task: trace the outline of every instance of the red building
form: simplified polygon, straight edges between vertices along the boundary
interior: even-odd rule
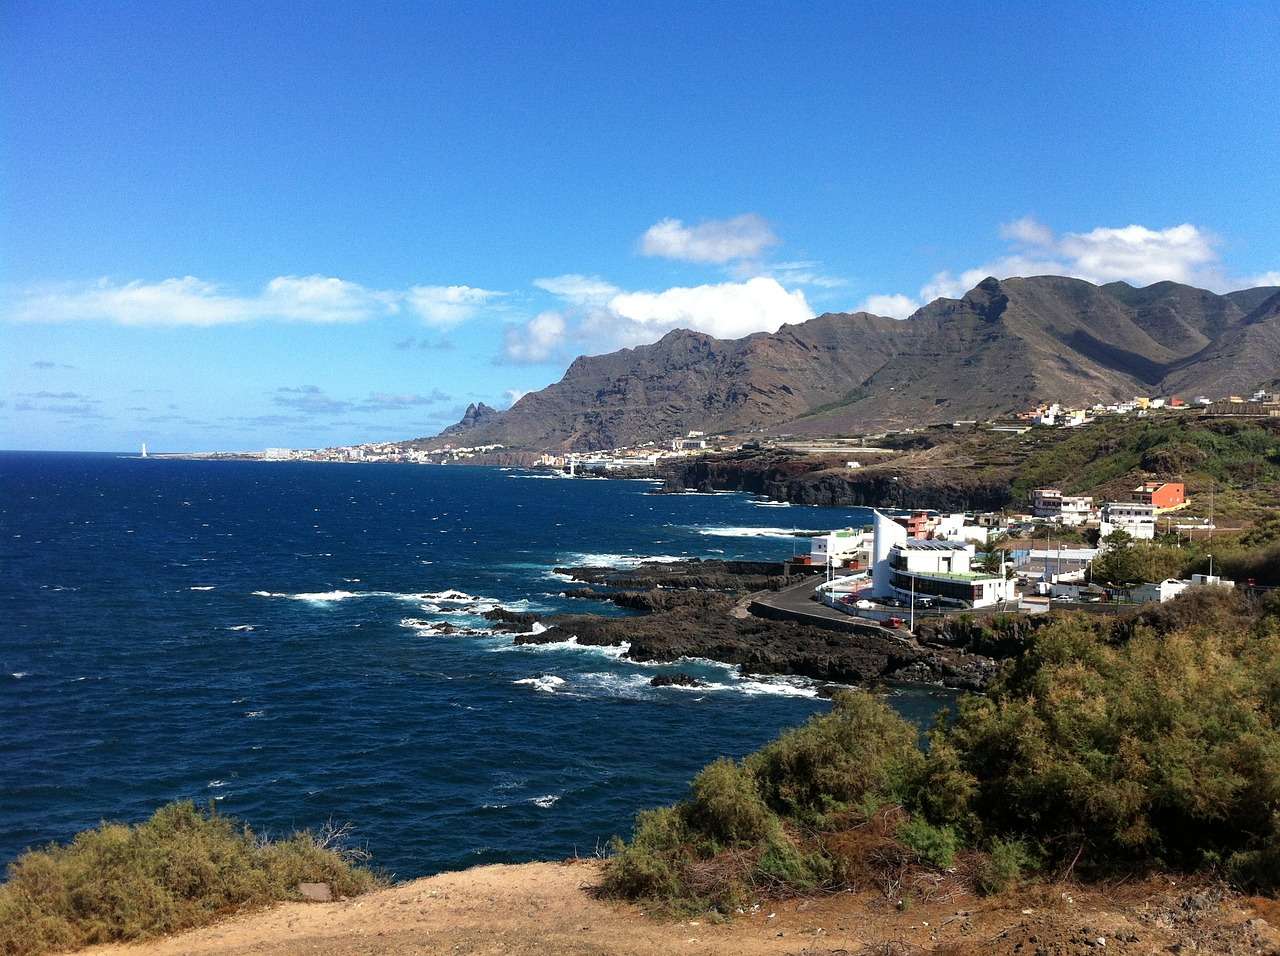
[[[1140,503],[1153,505],[1157,511],[1170,510],[1181,506],[1186,503],[1184,483],[1159,482],[1147,482],[1135,489],[1134,500]]]

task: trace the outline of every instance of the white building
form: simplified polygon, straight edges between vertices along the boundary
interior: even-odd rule
[[[866,567],[870,562],[872,534],[863,529],[846,528],[811,537],[810,561],[814,564],[825,565],[829,563],[836,567],[842,567],[847,563]]]
[[[1067,496],[1062,494],[1060,490],[1052,488],[1043,488],[1032,491],[1033,514],[1037,517],[1055,521],[1068,525],[1076,526],[1082,524],[1096,515],[1096,510],[1092,496]]]
[[[263,457],[267,460],[290,460],[293,456],[293,450],[288,448],[266,448]]]
[[[985,545],[989,538],[989,529],[973,522],[963,513],[955,513],[941,516],[933,529],[932,536],[935,540],[968,542]]]
[[[1109,502],[1104,506],[1100,528],[1100,540],[1104,540],[1116,530],[1123,530],[1132,538],[1139,540],[1152,540],[1155,536],[1156,522],[1154,505],[1135,502]]]
[[[1133,589],[1131,593],[1134,600],[1140,603],[1163,603],[1172,599],[1187,589],[1192,586],[1190,581],[1171,579],[1167,579],[1157,583],[1145,583]]]
[[[972,571],[975,549],[972,544],[908,538],[903,526],[875,510],[871,550],[872,562],[872,593],[879,598],[932,598],[942,603],[965,607],[982,607],[1014,598],[1014,583],[1001,576]]]

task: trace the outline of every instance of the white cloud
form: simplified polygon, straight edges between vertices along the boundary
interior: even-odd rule
[[[821,272],[821,263],[813,260],[794,261],[773,263],[768,269],[768,274],[784,284],[811,286],[821,289],[833,289],[847,285],[847,279],[826,275]]]
[[[529,390],[523,390],[514,388],[510,388],[505,390],[504,394],[507,402],[507,407],[513,406],[522,398],[529,393]]]
[[[1029,215],[1013,221],[1002,224],[999,228],[999,234],[1003,238],[1032,245],[1044,246],[1052,244],[1054,236],[1051,230]]]
[[[618,287],[597,276],[586,276],[578,274],[568,274],[554,277],[534,279],[532,285],[577,305],[602,305],[621,291]]]
[[[564,316],[557,312],[547,310],[522,325],[508,326],[504,333],[504,344],[503,353],[506,360],[517,363],[530,364],[550,361],[558,355],[563,344],[568,326]]]
[[[510,326],[505,330],[503,358],[516,363],[537,363],[567,358],[573,354],[597,354],[619,348],[653,342],[672,329],[686,328],[724,338],[735,338],[761,331],[775,331],[785,323],[798,323],[814,316],[802,290],[788,291],[773,277],[758,276],[746,281],[671,288],[661,291],[616,292],[607,302],[579,301],[581,308],[543,313],[523,326]]]
[[[1280,286],[1280,270],[1274,270],[1249,277],[1243,287],[1247,288]]]
[[[856,311],[868,312],[882,316],[891,316],[901,318],[909,315],[919,307],[916,300],[903,294],[879,294],[870,296],[857,306]]]
[[[686,226],[682,220],[674,218],[663,219],[649,228],[640,238],[640,251],[647,256],[660,257],[689,262],[723,264],[736,260],[756,258],[778,242],[767,222],[757,214],[745,214],[725,220],[709,220],[693,226]]]
[[[1266,276],[1236,281],[1225,278],[1217,251],[1218,239],[1206,229],[1187,223],[1158,230],[1135,224],[1122,227],[1098,227],[1087,232],[1058,234],[1030,216],[1000,226],[1000,235],[1011,244],[1008,254],[958,273],[938,272],[913,296],[898,294],[869,296],[858,308],[903,318],[937,297],[959,297],[987,276],[1001,278],[1050,274],[1070,276],[1096,283],[1124,281],[1140,286],[1168,280],[1214,289],[1237,288],[1259,284]]]
[[[377,290],[335,277],[312,275],[274,277],[255,295],[238,295],[210,282],[191,276],[170,278],[154,282],[137,281],[120,284],[104,278],[85,287],[65,285],[28,289],[5,306],[6,317],[19,321],[103,321],[132,326],[209,326],[256,321],[279,321],[327,324],[360,322],[399,313],[406,308],[433,326],[453,325],[472,317],[479,307],[502,293],[465,286],[416,286],[406,290]]]
[[[481,307],[504,295],[504,293],[461,285],[449,286],[416,286],[409,289],[406,297],[409,308],[428,324],[437,327],[447,327],[459,324],[475,316]]]
[[[1137,224],[1119,228],[1096,228],[1087,233],[1067,233],[1058,242],[1038,243],[1035,247],[1046,252],[1056,251],[1063,256],[1077,274],[1097,282],[1123,280],[1145,285],[1164,280],[1191,283],[1202,281],[1201,269],[1217,262],[1214,237],[1194,225],[1183,224],[1157,231]]]
[[[620,293],[609,302],[612,313],[648,328],[664,331],[676,328],[689,328],[723,338],[734,338],[760,331],[776,331],[782,324],[806,321],[814,315],[801,290],[789,292],[772,277],[756,277],[742,283],[730,282],[692,287],[674,287],[661,292]]]

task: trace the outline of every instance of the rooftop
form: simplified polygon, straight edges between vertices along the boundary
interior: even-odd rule
[[[966,551],[969,547],[963,543],[928,539],[910,538],[895,547],[924,551]]]

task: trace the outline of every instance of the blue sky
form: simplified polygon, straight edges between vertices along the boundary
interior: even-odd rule
[[[1178,279],[1217,289],[1280,283],[1280,9],[1273,4],[1065,4],[1048,14],[1032,4],[167,3],[16,3],[3,13],[0,169],[0,448],[195,450],[320,445],[431,434],[480,399],[496,406],[557,379],[573,356],[654,340],[677,325],[733,336],[859,306],[902,317],[935,294],[958,295],[981,276],[1061,271],[1100,281]]]

